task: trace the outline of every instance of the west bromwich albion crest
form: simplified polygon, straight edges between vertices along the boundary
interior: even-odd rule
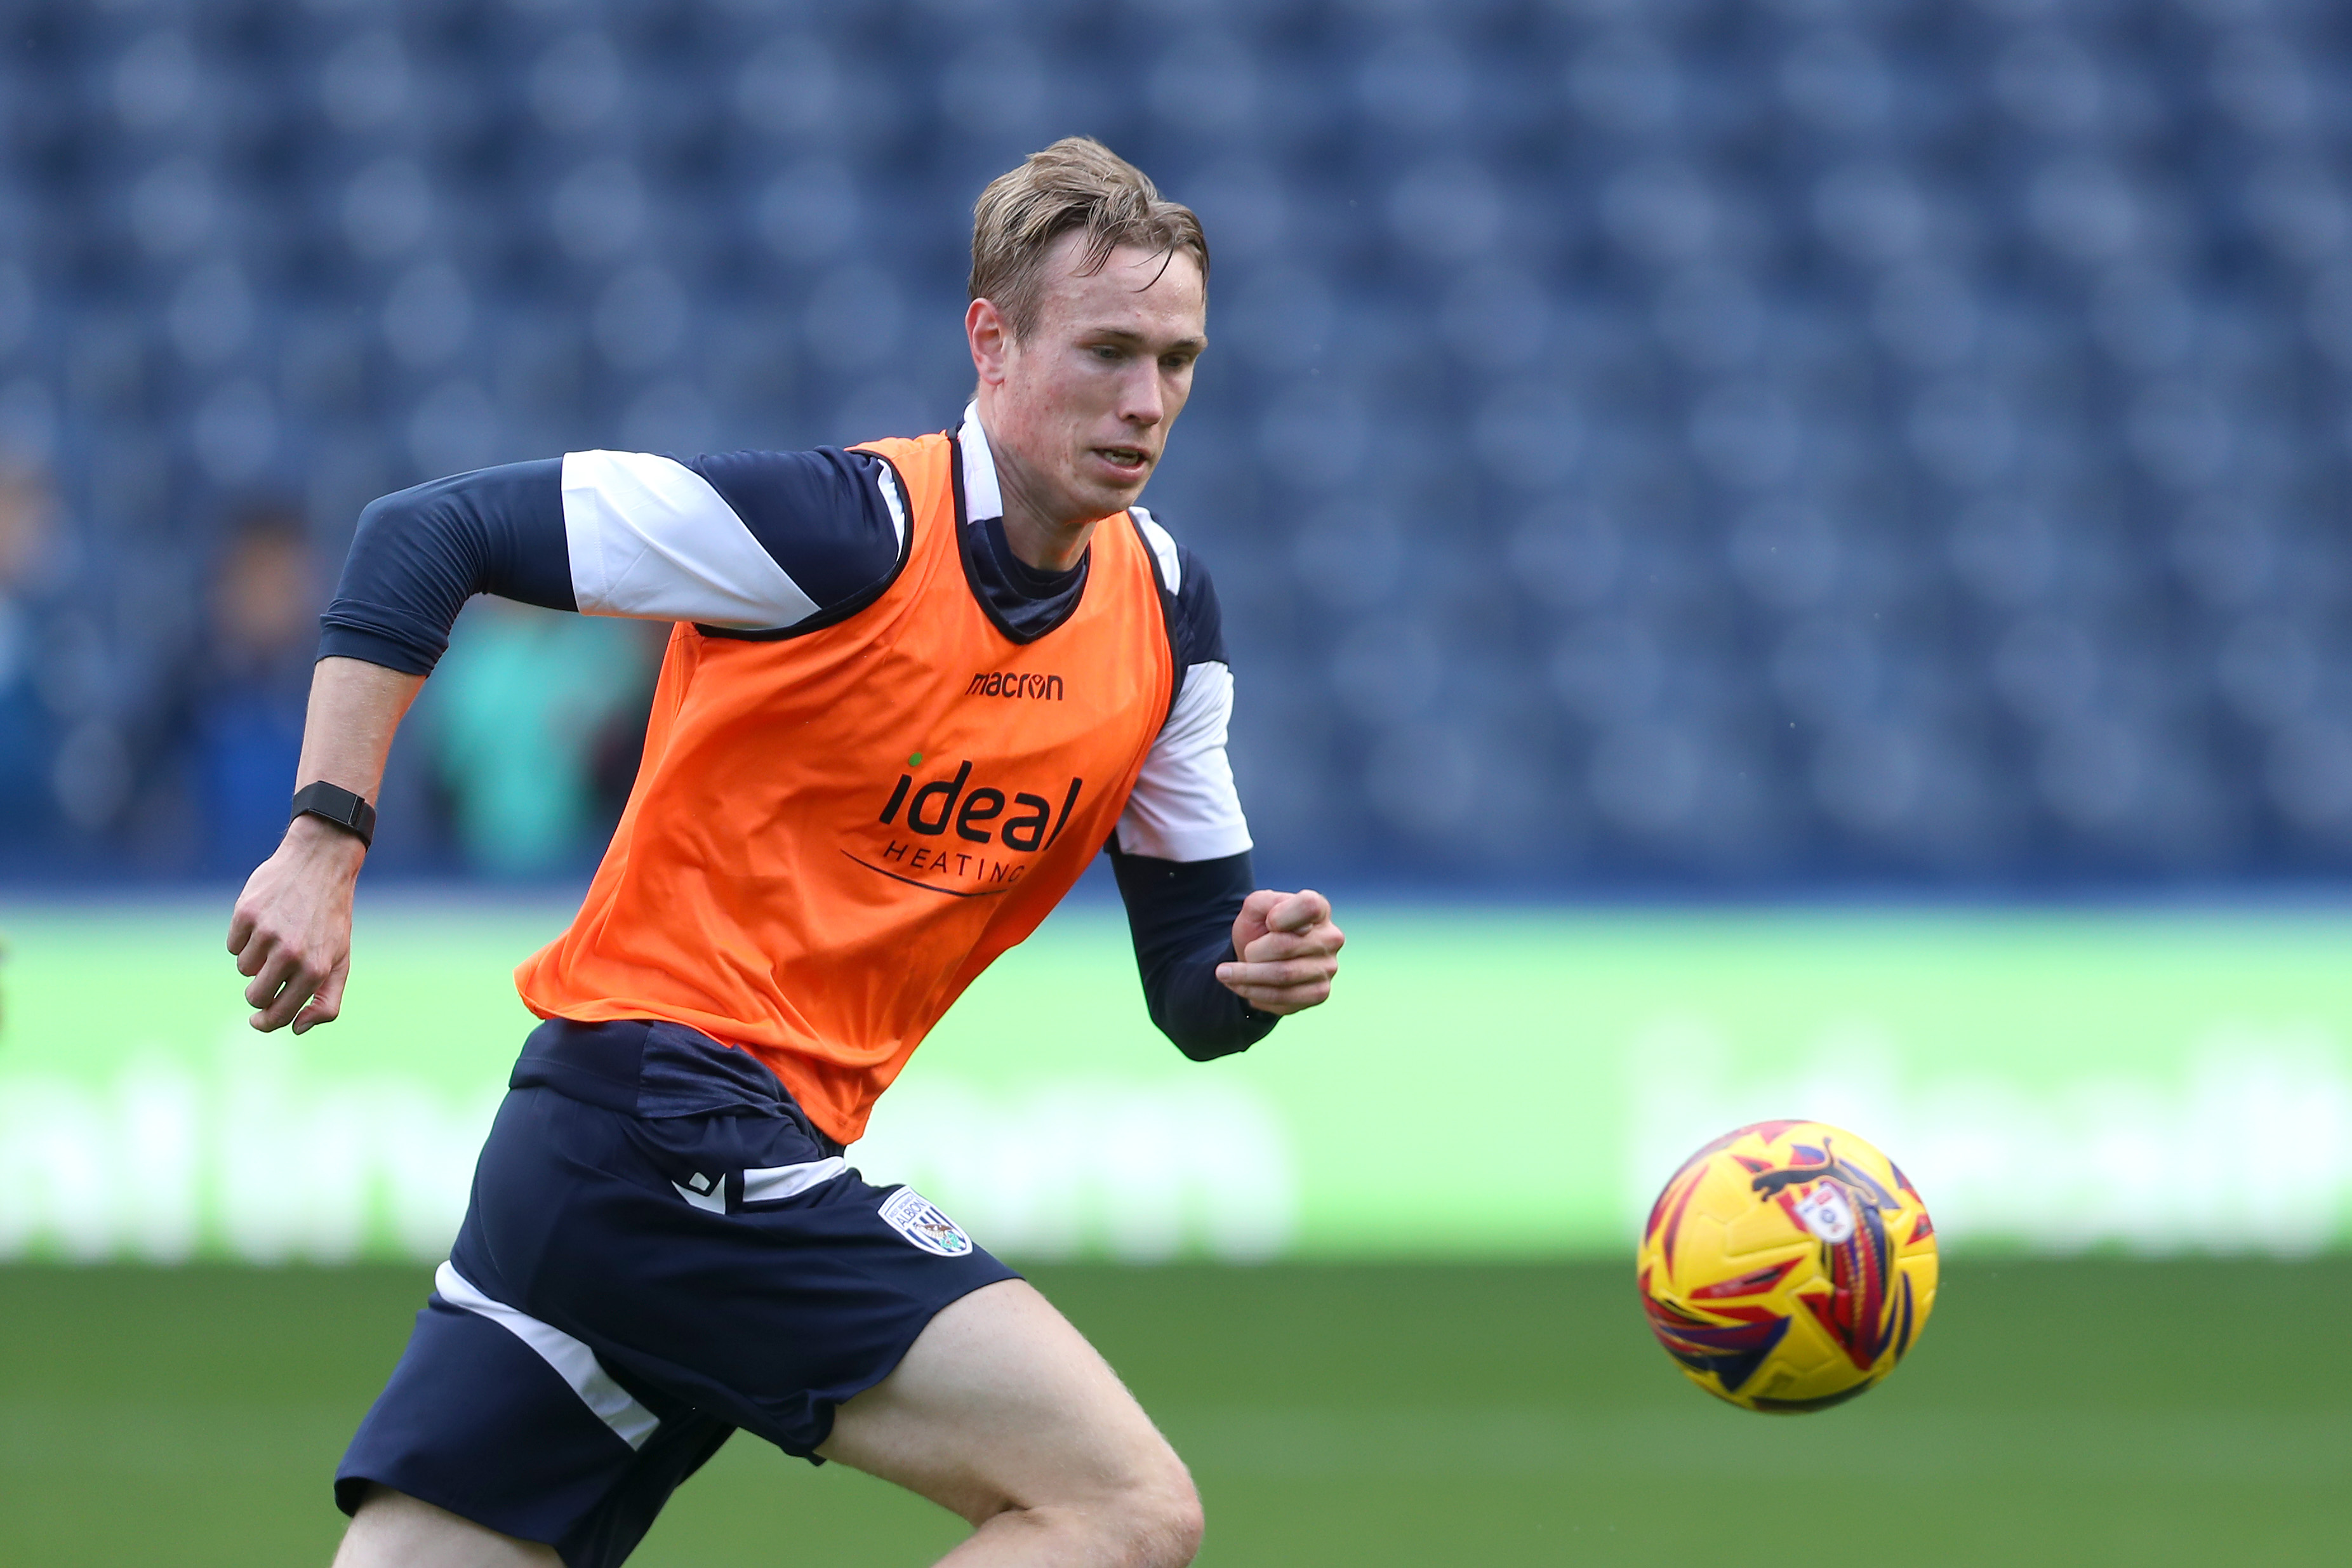
[[[940,1257],[961,1257],[974,1249],[971,1238],[937,1207],[910,1187],[901,1187],[892,1194],[880,1207],[878,1215],[916,1247]]]

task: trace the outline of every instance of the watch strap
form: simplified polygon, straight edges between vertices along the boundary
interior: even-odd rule
[[[289,821],[304,815],[315,816],[358,837],[364,847],[371,847],[377,814],[375,808],[359,795],[327,782],[318,781],[302,786],[293,796]]]

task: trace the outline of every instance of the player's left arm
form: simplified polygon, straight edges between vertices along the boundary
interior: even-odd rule
[[[1271,1031],[1279,1018],[1328,999],[1343,939],[1321,894],[1256,889],[1250,852],[1252,845],[1225,751],[1234,693],[1214,588],[1204,569],[1144,515],[1175,600],[1171,626],[1181,684],[1171,712],[1149,754],[1110,847],[1152,1019],[1186,1055],[1201,1060],[1245,1049]]]

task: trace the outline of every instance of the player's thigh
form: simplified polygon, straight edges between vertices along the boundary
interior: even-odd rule
[[[889,1377],[841,1406],[820,1454],[906,1487],[978,1523],[1005,1510],[1084,1505],[1186,1517],[1197,1511],[1197,1500],[1182,1463],[1100,1355],[1033,1287],[1017,1279],[992,1284],[959,1299],[935,1316]]]
[[[379,1486],[372,1488],[352,1519],[333,1561],[333,1568],[560,1568],[560,1559],[551,1547],[507,1536],[401,1492]]]

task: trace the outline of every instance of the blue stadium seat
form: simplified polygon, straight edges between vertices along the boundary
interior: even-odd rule
[[[144,530],[198,543],[255,487],[319,497],[339,530],[370,488],[563,446],[843,440],[951,418],[970,384],[956,327],[967,210],[982,182],[1052,134],[1098,132],[1202,213],[1216,259],[1212,353],[1155,499],[1220,572],[1246,688],[1236,759],[1262,799],[1261,843],[1364,876],[1707,878],[1798,886],[1860,874],[1987,885],[2032,869],[2145,879],[2187,863],[2248,879],[2352,863],[2352,769],[2336,644],[2352,565],[2331,509],[2342,459],[2336,387],[2352,363],[2352,187],[2325,153],[2352,71],[2352,37],[2307,7],[2229,19],[2190,7],[2157,26],[2076,8],[1695,10],[1687,7],[1214,4],[1142,20],[1044,0],[972,19],[949,8],[634,0],[598,7],[324,7],[92,13],[47,35],[62,56],[0,61],[12,135],[0,160],[0,447],[54,457],[71,514],[94,542]],[[1463,799],[1465,781],[1560,800],[1558,830],[1516,861]],[[75,765],[169,776],[135,726],[84,735]],[[166,687],[183,641],[125,638],[126,682]],[[96,626],[116,613],[77,579],[71,613]],[[195,589],[196,547],[152,558]]]

